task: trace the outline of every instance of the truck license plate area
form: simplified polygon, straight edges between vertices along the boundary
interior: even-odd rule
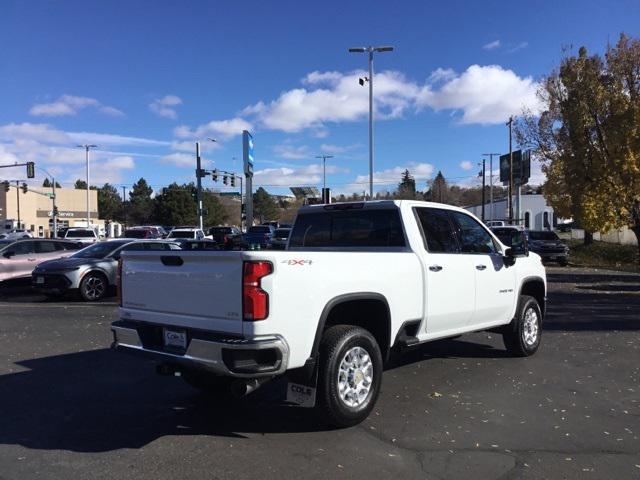
[[[187,335],[185,331],[174,330],[166,328],[163,328],[164,345],[165,347],[183,349],[181,350],[186,350],[187,344]]]

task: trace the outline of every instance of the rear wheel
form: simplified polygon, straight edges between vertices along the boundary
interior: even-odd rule
[[[541,338],[541,331],[542,315],[540,307],[536,299],[533,297],[521,294],[515,319],[507,327],[503,334],[503,339],[505,346],[510,353],[514,355],[523,357],[533,355],[539,347]]]
[[[80,295],[84,301],[96,301],[101,299],[106,295],[108,288],[108,283],[104,275],[97,273],[88,273],[82,280],[80,284]]]
[[[372,410],[379,394],[382,374],[382,358],[379,346],[370,332],[359,327],[347,325],[338,325],[328,329],[323,335],[320,347],[319,392],[319,406],[331,424],[338,427],[348,427],[362,422]]]

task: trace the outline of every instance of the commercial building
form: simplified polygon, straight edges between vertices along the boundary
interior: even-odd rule
[[[53,230],[53,201],[48,195],[52,193],[51,188],[29,186],[29,192],[23,193],[22,186],[16,186],[15,182],[10,184],[9,191],[6,191],[4,184],[0,183],[0,231],[16,228],[24,228],[32,232],[35,237],[50,237]],[[56,188],[56,205],[58,209],[58,228],[69,227],[86,227],[86,190],[62,188]],[[91,224],[97,228],[102,234],[104,231],[104,221],[98,218],[97,201],[97,191],[92,189],[89,193],[90,199],[90,212]]]
[[[566,223],[566,219],[558,218],[555,213],[553,207],[548,205],[543,195],[539,194],[521,194],[520,220],[518,223],[528,229],[535,230],[554,230],[559,224]],[[485,221],[494,220],[501,220],[506,222],[508,219],[508,198],[506,197],[498,200],[494,200],[492,213],[490,203],[485,203]],[[481,217],[482,211],[482,205],[476,205],[465,208],[478,217]],[[516,202],[514,194],[513,203],[514,207]]]

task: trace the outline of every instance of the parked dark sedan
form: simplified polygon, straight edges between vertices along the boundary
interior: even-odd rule
[[[554,231],[525,231],[528,241],[530,251],[531,251],[540,255],[543,261],[552,261],[557,262],[561,265],[568,265],[569,248],[558,236]]]

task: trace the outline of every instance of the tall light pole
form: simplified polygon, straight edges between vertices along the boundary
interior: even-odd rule
[[[52,192],[51,196],[52,202],[52,212],[53,228],[52,237],[57,239],[57,221],[58,211],[57,213],[55,182],[56,184],[55,178],[45,169],[41,167],[36,167],[40,170],[46,174],[51,180],[51,184]]]
[[[509,199],[508,203],[509,207],[509,224],[511,225],[513,222],[513,189],[514,185],[513,170],[513,161],[512,138],[512,134],[513,116],[510,116],[508,121],[506,125],[509,129],[509,186],[508,191]]]
[[[489,166],[490,172],[490,220],[493,221],[494,219],[494,214],[493,191],[493,156],[499,156],[499,153],[483,153],[482,156],[488,156],[490,160],[490,168]]]
[[[89,162],[89,150],[92,148],[97,148],[97,145],[89,144],[82,145],[77,145],[78,148],[84,148],[86,155],[86,197],[87,219],[87,228],[90,228],[91,223],[90,218],[90,194],[89,190],[90,190],[89,180],[90,174],[89,176],[90,171]]]
[[[319,159],[322,158],[323,162],[323,189],[322,191],[323,203],[329,203],[325,197],[326,187],[326,159],[330,159],[335,157],[331,155],[319,155],[319,156],[314,157]]]
[[[369,74],[368,78],[363,79],[359,79],[360,85],[364,85],[364,81],[368,81],[369,85],[369,188],[369,199],[373,200],[373,174],[374,164],[373,141],[373,62],[374,52],[390,52],[394,50],[394,47],[390,46],[383,46],[377,47],[369,46],[365,47],[349,48],[349,52],[354,53],[368,53],[368,60]]]

